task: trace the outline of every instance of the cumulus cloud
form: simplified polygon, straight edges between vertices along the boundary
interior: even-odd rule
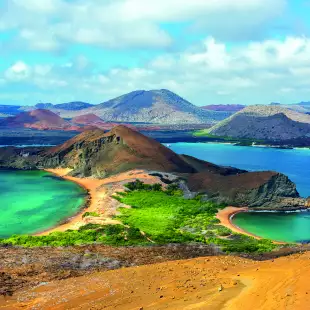
[[[59,65],[37,65],[31,66],[21,61],[15,63],[4,72],[0,78],[12,82],[20,82],[24,81],[33,85],[38,93],[44,93],[49,95],[49,101],[57,100],[86,100],[98,103],[137,89],[150,89],[167,88],[183,96],[192,102],[199,105],[219,103],[265,104],[274,101],[280,101],[287,103],[310,99],[310,39],[305,37],[288,37],[283,40],[266,40],[241,46],[229,47],[209,36],[198,45],[179,53],[170,53],[158,56],[141,66],[133,68],[114,68],[106,72],[92,69],[97,65],[89,61],[86,57],[81,55],[70,62]],[[32,93],[28,93],[28,100],[35,100]]]
[[[215,37],[218,39],[235,40],[255,39],[261,36],[280,14],[285,10],[287,0],[240,0],[236,1],[226,0],[129,0],[107,0],[103,1],[93,0],[78,0],[74,1],[58,0],[4,0],[6,4],[1,9],[0,29],[16,29],[18,34],[16,38],[21,44],[35,50],[48,51],[58,50],[67,46],[72,43],[92,45],[110,48],[165,48],[170,46],[173,40],[168,32],[161,25],[178,22],[188,24],[190,28]]]
[[[28,79],[31,73],[31,68],[25,63],[21,61],[18,61],[6,70],[4,74],[4,77],[10,81],[14,81],[13,82],[17,81],[26,80]]]

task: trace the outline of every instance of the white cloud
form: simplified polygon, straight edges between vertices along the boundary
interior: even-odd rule
[[[6,83],[17,82],[24,82],[33,86],[37,93],[44,92],[50,96],[49,101],[62,100],[85,100],[98,103],[137,89],[151,89],[168,88],[198,105],[221,103],[229,103],[256,104],[277,101],[288,103],[306,100],[310,90],[310,39],[306,37],[288,37],[283,40],[268,40],[235,47],[229,46],[210,37],[204,40],[198,46],[194,46],[180,53],[170,53],[156,57],[143,65],[132,68],[114,68],[106,72],[102,72],[97,68],[97,64],[89,61],[85,56],[81,55],[77,58],[59,65],[40,64],[31,66],[21,61],[14,64],[0,75],[0,80],[5,79]],[[39,98],[35,99],[30,92],[27,97],[30,101],[36,102]]]
[[[31,73],[31,68],[25,63],[21,61],[18,61],[6,70],[4,74],[5,78],[6,78],[9,80],[14,82],[15,81],[27,80],[29,77]]]
[[[45,51],[53,51],[64,47],[71,43],[75,43],[113,48],[164,48],[170,46],[173,42],[168,32],[162,28],[161,23],[174,23],[178,22],[190,24],[192,29],[196,29],[220,39],[236,40],[249,39],[254,39],[261,35],[268,27],[285,9],[287,0],[241,0],[235,1],[227,0],[112,0],[99,1],[95,0],[78,0],[74,1],[56,0],[6,0],[6,5],[1,11],[0,29],[15,29],[19,32],[18,39],[31,49]]]

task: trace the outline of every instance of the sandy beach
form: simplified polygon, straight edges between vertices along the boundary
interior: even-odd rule
[[[220,210],[219,210],[216,216],[220,221],[221,225],[222,225],[230,229],[234,232],[236,233],[240,233],[245,235],[250,236],[256,239],[262,239],[262,238],[258,236],[244,230],[237,226],[232,223],[232,217],[238,213],[243,212],[247,212],[249,209],[246,207],[234,207],[230,206]],[[273,240],[273,243],[278,244],[286,244],[286,242],[279,241]]]
[[[113,224],[119,223],[120,222],[111,218],[117,213],[117,209],[121,203],[110,197],[113,193],[124,190],[122,184],[132,181],[138,178],[142,180],[146,183],[158,183],[158,178],[151,176],[142,170],[134,170],[102,179],[86,178],[79,178],[66,175],[72,170],[67,168],[57,168],[55,169],[46,169],[44,170],[57,176],[76,183],[85,188],[88,192],[89,196],[89,200],[87,204],[87,208],[82,209],[78,214],[70,218],[64,223],[40,233],[36,235],[45,235],[57,231],[65,231],[72,228],[74,230],[88,223]],[[101,217],[83,217],[84,212],[97,212]]]
[[[72,170],[68,168],[57,168],[55,169],[46,169],[44,170],[57,176],[76,183],[78,184],[87,190],[89,195],[86,209],[82,209],[80,213],[68,219],[66,223],[57,226],[40,233],[36,235],[45,235],[57,231],[64,231],[70,229],[76,229],[88,223],[115,224],[120,222],[111,218],[116,214],[119,203],[110,196],[115,192],[123,190],[122,184],[129,182],[138,178],[147,183],[154,183],[159,182],[157,178],[148,174],[142,170],[134,170],[106,178],[102,179],[86,178],[82,178],[72,177],[67,174]],[[259,239],[261,238],[241,229],[233,224],[231,220],[232,216],[240,212],[246,212],[249,208],[241,208],[229,206],[219,211],[216,216],[220,221],[222,225],[237,233],[241,233]],[[83,218],[84,212],[97,212],[101,217]]]
[[[234,225],[231,220],[234,215],[241,212],[245,212],[249,209],[245,207],[234,207],[230,206],[220,210],[219,210],[216,216],[220,221],[221,225],[222,225],[232,230],[233,232],[240,233],[253,237],[257,239],[261,239],[261,238],[255,235],[243,230],[240,228]]]

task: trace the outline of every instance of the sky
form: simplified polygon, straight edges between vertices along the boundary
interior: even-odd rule
[[[210,104],[268,104],[273,101],[287,104],[310,100],[310,0],[39,0],[0,0],[0,104],[10,104],[31,105],[41,102],[61,103],[71,101],[84,101],[97,104],[135,90],[168,89],[199,106]]]

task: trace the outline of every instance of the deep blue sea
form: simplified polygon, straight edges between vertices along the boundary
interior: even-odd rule
[[[301,196],[306,197],[310,196],[310,149],[285,149],[265,148],[255,147],[235,146],[230,144],[208,143],[173,143],[169,145],[172,150],[180,154],[186,154],[220,165],[237,167],[238,168],[253,171],[272,170],[286,174],[297,186],[297,188]]]

